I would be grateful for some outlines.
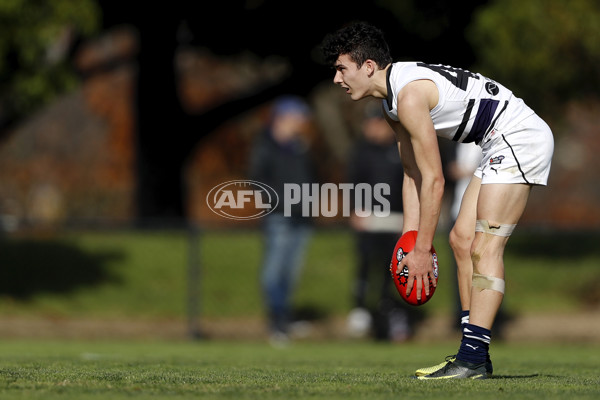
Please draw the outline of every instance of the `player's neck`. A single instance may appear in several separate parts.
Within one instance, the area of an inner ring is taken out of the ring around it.
[[[387,84],[387,70],[392,67],[390,63],[386,68],[375,71],[372,77],[372,84],[371,95],[374,97],[383,99],[387,97],[387,91],[388,93]]]

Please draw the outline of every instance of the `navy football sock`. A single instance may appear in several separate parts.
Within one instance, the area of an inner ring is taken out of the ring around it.
[[[464,310],[462,311],[461,311],[459,316],[460,320],[461,331],[464,329],[465,325],[469,323],[469,317],[470,311],[468,310]]]
[[[488,358],[489,345],[491,340],[491,331],[485,328],[479,326],[473,325],[469,323],[464,326],[463,331],[463,336],[458,354],[457,355],[457,359],[475,364],[485,363]]]

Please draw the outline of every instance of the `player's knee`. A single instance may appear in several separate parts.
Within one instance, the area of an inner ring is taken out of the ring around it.
[[[475,237],[470,248],[470,253],[471,259],[474,267],[476,269],[483,257],[489,256],[489,248],[491,237],[491,235],[487,234],[480,234]]]
[[[471,248],[471,258],[474,270],[484,273],[494,273],[494,266],[503,265],[503,261],[504,245],[503,241],[497,240],[494,235],[487,234],[483,234],[477,235]]]
[[[503,256],[504,248],[516,225],[512,224],[491,223],[486,220],[477,220],[476,228],[475,230],[476,234],[471,247],[471,258],[475,267],[484,257],[489,260],[501,259]]]
[[[482,250],[476,247],[476,242],[473,242],[473,244],[470,251],[470,256],[474,267],[478,265],[480,260],[483,253]]]
[[[469,234],[455,227],[451,231],[449,235],[449,243],[452,249],[455,253],[464,254],[468,254],[471,248],[472,243],[474,238],[474,234]]]

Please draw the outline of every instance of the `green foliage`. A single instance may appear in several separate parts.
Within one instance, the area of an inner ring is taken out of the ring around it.
[[[97,31],[100,21],[100,9],[94,0],[55,0],[49,1],[27,0],[2,0],[0,6],[0,97],[4,109],[3,113],[18,117],[32,110],[50,100],[57,94],[73,87],[77,80],[66,58],[74,40],[79,36],[87,36]]]
[[[463,399],[467,398],[490,399],[597,399],[600,393],[597,369],[599,345],[539,344],[507,345],[495,344],[492,353],[495,369],[495,378],[484,381],[457,380],[420,382],[412,378],[415,368],[438,363],[446,354],[455,350],[453,344],[411,343],[393,345],[362,342],[297,343],[286,349],[274,349],[263,343],[207,342],[188,343],[142,342],[79,342],[1,341],[0,346],[0,396],[3,400],[18,399],[170,399],[305,399]]]
[[[492,0],[489,5],[480,8],[473,17],[473,21],[467,31],[467,36],[478,56],[478,64],[474,69],[508,86],[520,97],[525,98],[527,103],[539,107],[549,107],[573,97],[597,94],[600,88],[600,24],[600,3],[596,0]]]
[[[439,40],[450,27],[451,22],[449,17],[445,12],[446,4],[438,2],[427,2],[426,4],[415,0],[404,1],[390,0],[377,0],[375,3],[390,11],[400,23],[403,30],[414,34],[425,41]]]

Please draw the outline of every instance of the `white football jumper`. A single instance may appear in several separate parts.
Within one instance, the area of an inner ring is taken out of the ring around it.
[[[433,124],[438,136],[462,143],[474,142],[482,147],[483,159],[475,174],[482,179],[482,184],[493,183],[521,183],[547,185],[553,151],[553,140],[551,131],[547,124],[519,98],[504,86],[480,74],[461,69],[443,65],[435,65],[418,62],[396,62],[389,67],[387,73],[387,98],[383,100],[383,107],[388,116],[394,121],[398,121],[397,110],[397,95],[405,85],[416,80],[430,80],[437,86],[439,95],[438,103],[430,112]]]

